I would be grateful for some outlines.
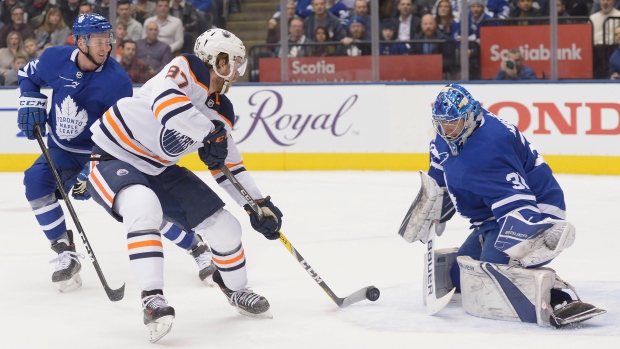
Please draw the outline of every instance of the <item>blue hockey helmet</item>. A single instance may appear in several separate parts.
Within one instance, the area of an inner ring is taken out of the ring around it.
[[[444,87],[437,97],[432,109],[432,121],[436,131],[448,144],[451,150],[452,155],[457,156],[471,134],[482,121],[482,109],[479,102],[473,98],[469,92],[463,86],[456,84],[449,84]],[[444,129],[444,125],[453,125],[451,133],[446,133]],[[462,127],[458,124],[463,120]]]
[[[75,21],[72,28],[72,33],[74,40],[77,46],[78,38],[81,37],[84,39],[86,45],[88,45],[88,40],[91,34],[109,34],[110,39],[109,44],[115,43],[113,27],[107,19],[99,14],[94,13],[92,14],[79,14]]]

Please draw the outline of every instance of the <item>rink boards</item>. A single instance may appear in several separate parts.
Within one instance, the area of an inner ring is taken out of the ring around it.
[[[432,103],[444,84],[388,84],[290,85],[247,84],[235,87],[228,95],[235,107],[236,120],[233,136],[243,154],[246,166],[253,170],[415,170],[428,168],[428,143],[433,134],[430,118]],[[542,82],[535,84],[465,84],[484,107],[517,126],[533,144],[557,173],[594,174],[620,174],[620,104],[615,100],[617,85],[606,83],[567,83],[555,84]],[[19,91],[0,89],[0,171],[24,171],[40,153],[37,143],[21,136],[16,124],[16,110]],[[184,158],[180,164],[194,170],[207,170],[194,153]],[[42,90],[49,95],[51,90]]]

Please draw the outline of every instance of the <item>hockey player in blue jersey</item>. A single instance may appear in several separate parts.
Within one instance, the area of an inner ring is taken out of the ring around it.
[[[439,236],[455,210],[470,221],[472,232],[458,250],[438,250],[435,254],[435,274],[449,275],[443,285],[440,277],[434,280],[436,289],[451,289],[454,285],[462,294],[463,306],[469,314],[488,318],[536,323],[558,327],[585,320],[605,312],[589,304],[574,299],[561,289],[575,289],[559,278],[552,269],[543,267],[572,244],[575,238],[575,228],[566,220],[566,210],[563,192],[544,159],[515,126],[499,118],[481,106],[464,87],[452,83],[442,89],[433,106],[432,120],[437,134],[430,145],[430,168],[427,174],[421,172],[422,184],[420,194],[412,206],[412,214],[401,234],[409,242],[418,241],[427,242],[432,228]],[[440,263],[446,259],[455,263]],[[442,264],[446,270],[437,270]]]
[[[49,130],[48,143],[49,152],[67,192],[71,191],[75,199],[86,199],[90,196],[85,190],[85,181],[88,171],[84,166],[88,161],[93,145],[89,128],[105,111],[121,98],[132,96],[132,83],[124,69],[114,60],[108,59],[114,39],[112,26],[105,18],[96,14],[78,15],[72,29],[77,47],[59,46],[50,48],[38,59],[31,61],[19,71],[19,82],[21,93],[18,115],[18,125],[28,139],[35,139],[34,128],[38,125],[43,135]],[[24,180],[26,196],[41,227],[56,253],[56,269],[52,276],[52,281],[58,284],[61,292],[72,291],[81,286],[79,258],[84,257],[76,252],[72,232],[67,230],[62,209],[55,194],[57,187],[50,168],[42,155],[25,173]],[[192,234],[186,234],[179,228],[163,222],[168,237],[183,248],[189,249],[199,266],[201,279],[206,274],[212,274],[214,267],[211,262],[210,252],[204,243]],[[52,105],[47,116],[47,96],[40,92],[41,87],[52,87]]]

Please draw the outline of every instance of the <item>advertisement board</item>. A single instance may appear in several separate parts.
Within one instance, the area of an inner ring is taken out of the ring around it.
[[[528,66],[535,71],[538,79],[550,77],[550,27],[546,25],[528,25],[526,26],[482,26],[480,30],[481,70],[482,79],[492,79],[497,73],[502,60],[506,59],[509,50],[517,48],[521,51],[524,65]],[[558,26],[558,48],[557,52],[558,64],[558,78],[563,79],[591,79],[593,70],[592,59],[592,24],[564,24]]]

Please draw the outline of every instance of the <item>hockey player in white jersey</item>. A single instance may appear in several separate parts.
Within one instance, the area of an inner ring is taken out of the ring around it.
[[[435,270],[435,275],[449,275],[442,286],[442,278],[434,278],[435,289],[449,290],[455,287],[462,292],[463,307],[469,314],[487,318],[537,323],[559,327],[589,319],[606,311],[573,298],[561,289],[575,289],[555,275],[554,269],[542,267],[574,243],[575,229],[566,219],[566,210],[563,192],[544,159],[515,126],[501,119],[482,107],[462,85],[450,84],[441,89],[432,109],[432,121],[437,133],[430,145],[430,168],[427,174],[422,172],[422,188],[399,232],[407,242],[421,241],[426,243],[433,228],[439,236],[455,210],[471,222],[472,232],[458,250],[436,251],[434,269],[443,265],[445,270]],[[454,264],[446,263],[441,264],[442,260],[453,260]],[[427,294],[435,298],[439,294]]]
[[[245,49],[241,40],[231,33],[221,29],[210,29],[199,36],[195,45],[195,55],[184,54],[176,57],[159,73],[145,84],[133,98],[124,98],[107,111],[103,117],[91,127],[96,145],[92,155],[98,159],[91,170],[87,187],[94,199],[114,217],[122,221],[126,230],[130,264],[140,289],[144,311],[143,320],[150,330],[152,343],[159,340],[170,330],[176,311],[168,305],[163,293],[164,284],[163,275],[164,257],[159,228],[163,218],[187,230],[192,230],[202,234],[211,246],[216,269],[213,278],[233,306],[244,315],[270,317],[268,300],[248,289],[244,252],[241,240],[241,226],[235,217],[224,208],[224,203],[211,188],[192,172],[176,164],[182,156],[197,151],[215,179],[240,206],[245,205],[253,227],[269,239],[278,239],[283,214],[270,200],[262,195],[243,163],[242,158],[230,135],[235,119],[232,103],[225,95],[237,77],[243,74],[246,66]],[[261,221],[221,172],[222,166],[227,166],[253,197],[257,197],[265,216]]]

